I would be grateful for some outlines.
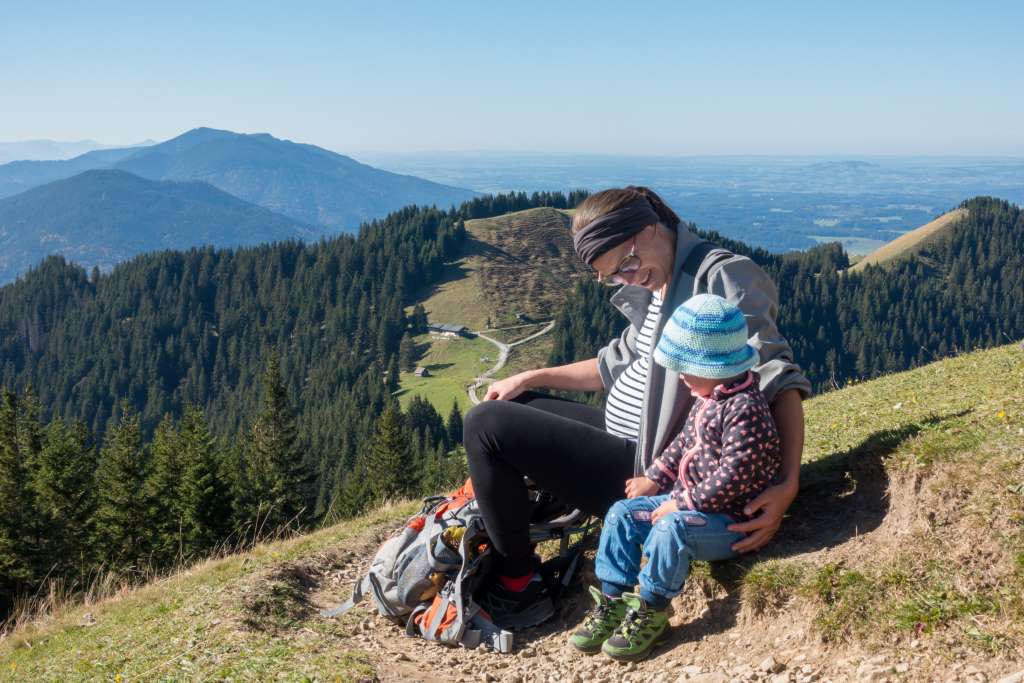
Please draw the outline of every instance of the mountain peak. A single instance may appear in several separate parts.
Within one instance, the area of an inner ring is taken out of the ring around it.
[[[477,196],[476,192],[381,170],[318,146],[279,139],[268,133],[246,134],[208,127],[196,127],[166,141],[143,148],[107,150],[58,162],[22,162],[0,167],[0,199],[91,169],[119,169],[150,180],[203,181],[229,194],[299,222],[321,227],[316,236],[357,231],[360,225],[412,204],[447,208]]]
[[[302,222],[326,228],[325,234],[340,231],[355,232],[360,224],[411,204],[449,207],[477,196],[473,191],[438,184],[419,178],[387,172],[358,162],[351,158],[316,146],[277,138],[268,133],[243,134],[225,130],[203,127],[190,130],[170,140],[141,150],[113,165],[142,177],[158,180],[201,180],[240,198]]]

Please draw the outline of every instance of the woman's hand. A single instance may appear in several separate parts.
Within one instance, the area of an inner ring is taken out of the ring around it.
[[[530,388],[528,384],[529,377],[531,373],[527,371],[496,381],[489,385],[484,400],[512,400]]]
[[[732,546],[733,550],[740,553],[755,551],[767,544],[779,529],[785,513],[797,495],[798,484],[787,481],[765,490],[745,506],[744,513],[751,516],[759,510],[761,514],[749,521],[733,524],[728,527],[729,531],[748,533],[747,537]]]
[[[783,451],[782,475],[783,479],[781,484],[768,488],[746,505],[743,511],[750,516],[760,510],[761,514],[749,521],[730,525],[729,530],[750,534],[732,546],[736,552],[749,552],[760,549],[770,541],[780,527],[784,514],[796,497],[799,487],[800,466],[804,441],[804,418],[801,395],[797,389],[788,389],[777,395],[772,405],[772,414],[778,429]]]
[[[627,498],[633,498],[652,495],[658,492],[659,488],[657,483],[645,476],[626,479],[625,492]]]
[[[651,523],[653,524],[666,515],[679,511],[675,498],[670,496],[670,497],[651,513]]]
[[[512,400],[527,390],[543,388],[570,391],[599,391],[603,387],[596,357],[566,365],[525,371],[501,380],[493,382],[487,389],[484,400]]]

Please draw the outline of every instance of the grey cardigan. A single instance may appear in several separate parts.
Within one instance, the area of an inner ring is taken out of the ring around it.
[[[751,344],[759,350],[760,361],[754,368],[760,377],[760,388],[770,404],[781,391],[796,388],[805,399],[811,392],[811,385],[795,362],[790,345],[777,328],[778,297],[775,285],[763,270],[747,257],[735,255],[723,261],[705,257],[694,277],[682,271],[690,253],[701,239],[681,226],[677,238],[674,272],[655,332],[656,339],[677,306],[698,292],[698,285],[702,280],[708,283],[708,292],[724,297],[742,310],[747,320]],[[691,394],[675,373],[669,373],[651,360],[642,409],[634,471],[639,477],[682,428],[693,401]],[[630,323],[621,335],[598,352],[598,366],[605,391],[609,390],[622,371],[638,357],[636,338],[643,324],[652,294],[645,288],[627,285],[620,288],[609,301],[623,313]]]

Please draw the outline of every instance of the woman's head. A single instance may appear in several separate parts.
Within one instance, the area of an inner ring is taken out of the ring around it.
[[[644,187],[629,186],[625,188],[605,190],[591,195],[577,209],[573,219],[572,232],[577,253],[606,281],[611,278],[611,284],[633,284],[657,291],[667,283],[672,274],[675,252],[675,234],[681,219],[651,190]]]

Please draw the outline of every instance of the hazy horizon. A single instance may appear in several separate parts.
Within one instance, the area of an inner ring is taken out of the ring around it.
[[[0,87],[7,97],[0,115],[0,137],[7,139],[99,140],[114,145],[171,137],[198,126],[211,125],[239,132],[263,132],[353,155],[384,152],[536,150],[559,154],[706,156],[767,155],[1024,156],[1024,91],[1016,87],[1024,54],[1018,31],[1024,20],[1024,4],[991,0],[970,5],[870,2],[836,7],[818,3],[689,5],[656,1],[639,9],[599,3],[519,3],[509,8],[458,2],[437,5],[312,2],[296,6],[258,6],[234,0],[213,5],[191,2],[161,6],[116,1],[99,5],[22,3],[5,9],[6,37],[0,45]]]
[[[337,153],[351,156],[362,155],[375,158],[402,157],[462,156],[471,157],[491,156],[504,158],[523,157],[637,159],[771,159],[775,160],[792,159],[863,160],[908,160],[919,159],[940,161],[945,159],[966,160],[1024,160],[1024,152],[1016,154],[880,154],[844,152],[824,153],[753,153],[743,152],[721,153],[644,153],[585,151],[573,152],[539,149],[515,149],[475,148],[467,149],[445,148],[410,150],[396,150],[368,147],[357,150],[334,149],[315,140],[288,138],[268,130],[237,131],[232,132],[250,134],[267,134],[293,142],[318,146]],[[145,136],[141,141],[127,142],[104,140],[88,137],[73,140],[42,137],[0,140],[0,145],[17,145],[33,143],[48,143],[62,145],[89,145],[97,149],[141,146],[160,143],[187,132],[183,130],[167,138]],[[228,130],[222,126],[206,125],[200,127]]]

